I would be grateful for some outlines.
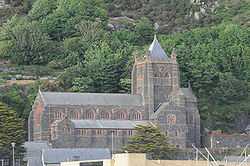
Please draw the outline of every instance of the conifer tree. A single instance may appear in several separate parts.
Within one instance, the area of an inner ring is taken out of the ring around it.
[[[129,141],[127,145],[122,149],[130,153],[147,153],[151,157],[154,159],[170,159],[172,154],[175,150],[173,146],[169,144],[168,140],[166,135],[161,132],[159,128],[151,125],[149,126],[138,125],[136,128],[136,135],[132,136]]]
[[[6,155],[8,156],[11,152],[11,143],[14,142],[16,143],[16,151],[17,153],[20,149],[20,145],[23,143],[24,139],[24,135],[25,133],[23,129],[24,123],[22,119],[18,118],[16,112],[7,107],[5,104],[1,103],[0,104],[0,155]]]

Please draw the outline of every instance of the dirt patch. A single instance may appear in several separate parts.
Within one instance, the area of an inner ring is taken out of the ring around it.
[[[6,81],[6,84],[4,85],[10,86],[14,84],[21,85],[26,85],[30,84],[35,83],[35,80],[10,80]]]

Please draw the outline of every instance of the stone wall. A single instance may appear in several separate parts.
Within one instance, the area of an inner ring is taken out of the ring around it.
[[[128,142],[129,137],[135,134],[135,133],[134,129],[111,129],[105,128],[101,129],[101,128],[97,129],[89,128],[82,128],[80,129],[75,127],[72,122],[68,119],[67,119],[60,121],[56,121],[56,122],[52,124],[52,139],[53,147],[58,148],[107,148],[112,149],[112,140],[113,142],[113,150],[118,151]],[[112,137],[113,134],[113,139]]]
[[[223,133],[219,131],[215,132],[212,132],[208,133],[206,138],[205,139],[205,146],[212,148],[242,148],[246,147],[247,144],[250,144],[250,135],[244,134],[229,134]]]
[[[50,141],[51,137],[50,132],[51,134],[51,124],[57,120],[61,120],[67,117],[68,119],[75,120],[91,119],[93,120],[97,119],[116,120],[137,120],[135,121],[145,120],[145,112],[143,106],[95,106],[87,105],[83,106],[65,105],[58,106],[52,105],[44,106],[43,101],[42,103],[41,97],[38,96],[33,106],[33,110],[32,117],[30,121],[30,130],[32,133],[32,140],[45,140]]]

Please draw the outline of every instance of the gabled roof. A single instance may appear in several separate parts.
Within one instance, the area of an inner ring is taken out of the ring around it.
[[[149,48],[149,56],[151,60],[166,60],[168,58],[166,53],[165,52],[162,48],[157,39],[156,35],[155,34],[154,39],[152,43]]]
[[[109,149],[105,148],[77,148],[71,149],[63,148],[60,148],[56,149],[47,149],[43,150],[43,162],[46,164],[56,164],[67,161],[73,161],[96,160],[111,159],[111,153]]]
[[[138,125],[147,125],[151,122],[142,121],[138,121],[124,120],[71,120],[76,128],[84,128],[88,129],[92,128],[99,129],[133,129]]]
[[[78,93],[58,92],[40,92],[42,99],[46,106],[47,105],[106,105],[127,106],[141,106],[142,104],[142,97],[138,95],[122,94],[92,93]]]

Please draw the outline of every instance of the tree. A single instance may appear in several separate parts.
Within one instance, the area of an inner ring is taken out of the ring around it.
[[[12,27],[6,26],[5,36],[5,41],[9,43],[6,47],[5,52],[10,59],[14,62],[18,64],[30,65],[31,64],[46,64],[49,60],[53,58],[54,51],[53,44],[46,33],[42,32],[37,22],[33,22],[29,23],[27,20],[23,20],[22,24],[18,22]],[[10,25],[14,25],[12,24],[10,23]]]
[[[173,47],[177,48],[177,59],[180,66],[182,85],[184,86],[190,80],[194,91],[198,97],[199,101],[199,108],[202,122],[208,129],[219,129],[225,131],[230,131],[234,127],[232,122],[236,121],[237,114],[247,111],[246,106],[242,107],[249,97],[250,88],[249,84],[250,78],[250,39],[250,29],[233,24],[221,24],[221,25],[205,28],[194,29],[190,31],[169,36],[165,36],[161,41],[162,46],[166,48],[170,52]]]
[[[104,37],[106,33],[97,22],[85,21],[80,22],[77,26],[76,25],[77,31],[74,37],[71,37],[64,40],[63,44],[65,57],[63,58],[66,66],[71,66],[76,65],[79,63],[83,63],[85,59],[85,53],[87,50],[89,48],[98,41],[104,38]]]
[[[120,88],[120,82],[123,77],[124,70],[126,69],[126,65],[129,60],[129,58],[125,52],[125,49],[112,50],[110,46],[104,41],[96,44],[86,51],[84,64],[79,64],[79,68],[80,76],[75,79],[73,83],[74,84],[73,89],[74,91],[89,92],[119,92]]]
[[[140,19],[136,25],[135,28],[136,41],[138,45],[143,45],[147,44],[152,41],[154,33],[153,25],[150,21],[150,20],[144,17]]]
[[[77,31],[77,27],[76,27],[80,22],[85,21],[98,22],[102,24],[102,26],[106,25],[107,17],[107,13],[105,7],[105,6],[102,0],[67,0],[69,1],[62,0],[58,0],[58,2],[55,10],[50,14],[43,19],[42,19],[41,23],[44,30],[46,32],[50,35],[51,38],[57,40],[61,40],[72,35]]]
[[[168,140],[166,135],[162,133],[161,132],[159,128],[151,125],[146,126],[140,125],[139,125],[135,128],[136,132],[136,135],[132,136],[129,140],[128,144],[124,147],[123,148],[124,151],[128,151],[130,153],[146,153],[152,156],[153,159],[167,159],[171,158],[171,152],[172,154],[175,150],[173,146],[168,143]]]
[[[32,84],[28,86],[16,85],[14,83],[14,85],[7,87],[3,90],[1,91],[0,96],[0,102],[2,102],[12,108],[16,113],[18,117],[24,119],[28,119],[29,113],[34,100],[37,94],[38,86],[40,85],[36,84]]]
[[[56,7],[57,1],[55,0],[37,0],[33,5],[32,9],[29,11],[28,16],[33,20],[38,20],[43,19],[54,11]]]
[[[0,147],[0,155],[7,155],[11,154],[11,142],[15,142],[17,146],[17,150],[20,150],[20,145],[23,143],[24,139],[25,133],[23,129],[24,125],[24,121],[22,119],[18,118],[16,113],[5,105],[6,104],[0,103]]]

